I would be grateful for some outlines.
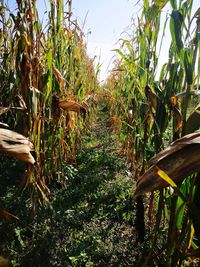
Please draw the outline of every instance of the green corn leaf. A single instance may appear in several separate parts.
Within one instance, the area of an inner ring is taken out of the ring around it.
[[[168,0],[155,0],[154,3],[154,4],[160,8],[161,9],[170,1]]]
[[[177,9],[177,0],[170,0],[171,5],[173,9]]]
[[[191,85],[193,82],[193,69],[191,59],[188,54],[187,49],[184,54],[184,67],[186,75],[186,80],[188,85]]]
[[[119,49],[114,49],[111,51],[117,52],[124,61],[128,62],[129,60],[123,52]]]
[[[178,197],[176,209],[177,217],[176,223],[177,229],[179,229],[180,231],[182,224],[182,222],[184,217],[184,213],[186,205],[182,199],[183,198]]]
[[[177,48],[178,53],[180,53],[183,48],[182,35],[182,30],[181,32],[183,21],[183,17],[181,13],[177,10],[173,10],[171,15],[170,24],[170,30],[172,38],[173,43],[174,43]]]
[[[185,209],[186,207],[186,203],[183,199],[183,198],[179,196],[177,200],[176,207],[177,220],[176,223],[177,229],[181,229],[182,223],[184,216]],[[188,188],[190,188],[191,184],[189,179],[185,179],[187,180],[184,180],[180,187],[180,189],[179,189],[182,194],[182,197],[183,195],[185,199],[188,193]]]

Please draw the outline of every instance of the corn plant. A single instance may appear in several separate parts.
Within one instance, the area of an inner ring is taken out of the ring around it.
[[[0,88],[1,123],[5,124],[17,132],[29,138],[33,145],[35,164],[28,164],[24,186],[32,187],[31,197],[34,204],[47,201],[50,186],[53,179],[60,183],[64,183],[66,169],[66,165],[70,163],[75,163],[76,159],[76,149],[80,134],[86,121],[85,119],[89,111],[88,105],[85,101],[86,97],[98,86],[97,77],[93,64],[93,60],[87,56],[84,36],[76,21],[72,19],[71,7],[72,1],[67,2],[68,13],[66,12],[63,1],[49,1],[48,21],[44,26],[39,17],[36,4],[36,0],[32,1],[28,0],[24,1],[16,1],[17,9],[15,13],[11,13],[3,1],[1,1],[1,29],[0,44],[1,48],[0,53],[1,62],[0,81],[1,85]]]
[[[107,97],[111,112],[111,116],[118,116],[120,133],[128,157],[131,162],[131,168],[136,180],[144,174],[148,166],[149,159],[167,146],[171,142],[187,134],[192,133],[199,128],[199,112],[198,100],[199,78],[199,46],[200,42],[199,35],[199,10],[192,15],[192,9],[193,1],[147,1],[143,1],[143,8],[137,22],[132,40],[123,40],[122,48],[117,51],[121,58],[118,62],[105,85],[106,92],[110,92],[110,98]],[[147,226],[146,231],[151,233],[146,239],[149,247],[147,255],[139,260],[138,266],[152,266],[162,262],[169,266],[181,266],[184,260],[183,256],[191,249],[194,235],[193,226],[198,225],[197,209],[193,206],[195,199],[195,188],[198,193],[198,183],[195,184],[195,174],[196,168],[192,168],[192,174],[186,172],[186,179],[182,182],[177,182],[178,189],[173,196],[168,189],[162,190],[162,186],[158,186],[159,193],[152,193],[145,201],[149,207],[146,218],[146,225],[151,225],[154,220],[153,232]],[[156,73],[159,69],[159,52],[167,26],[171,30],[171,44],[168,54],[168,62],[161,67],[158,80]],[[138,216],[135,226],[139,225],[139,241],[145,240],[144,220],[144,209],[141,196],[138,196],[137,201]],[[170,2],[172,10],[170,16],[166,16],[164,24],[161,29],[161,18],[162,10],[168,2]],[[157,182],[151,186],[157,186],[164,178],[169,177],[167,184],[171,184],[173,177],[163,175],[162,170],[155,169],[160,174]],[[184,166],[180,167],[177,177],[183,177]],[[160,233],[165,240],[164,231],[168,241],[164,242],[159,239]],[[151,260],[153,255],[157,255],[157,263]],[[195,148],[189,148],[195,156]],[[169,225],[167,234],[165,224]],[[156,210],[155,217],[151,211]],[[162,40],[158,43],[159,35]],[[148,171],[146,174],[151,181]]]

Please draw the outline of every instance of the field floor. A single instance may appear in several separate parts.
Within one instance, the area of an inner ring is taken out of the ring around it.
[[[29,203],[26,199],[29,193],[25,191],[23,196],[13,197],[15,190],[13,183],[13,179],[15,179],[17,188],[19,181],[16,176],[20,175],[20,165],[17,172],[15,163],[11,164],[8,175],[6,168],[6,160],[5,165],[1,171],[1,176],[10,176],[5,182],[7,195],[2,200],[3,207],[7,208],[20,219],[13,222],[2,222],[0,225],[0,232],[2,240],[0,247],[3,255],[12,260],[14,266],[44,267],[53,266],[132,266],[136,260],[138,253],[135,249],[136,245],[136,234],[134,225],[135,215],[135,210],[133,202],[134,182],[125,159],[122,155],[122,148],[117,137],[110,128],[110,122],[106,112],[100,111],[97,120],[87,129],[82,141],[77,160],[77,166],[69,166],[66,171],[66,181],[64,186],[59,188],[57,184],[51,188],[51,198],[48,206],[40,208],[34,220],[30,215],[30,207]],[[8,194],[12,200],[10,205]]]
[[[154,219],[149,222],[147,204],[145,204],[146,235],[144,243],[138,242],[138,237],[136,229],[136,203],[133,197],[135,188],[135,183],[118,137],[112,129],[112,124],[107,112],[102,109],[97,112],[97,117],[85,132],[78,150],[77,161],[74,166],[66,165],[65,181],[62,185],[57,182],[51,185],[51,192],[49,202],[46,206],[42,206],[37,210],[36,215],[32,216],[31,202],[29,200],[30,193],[28,189],[24,190],[22,195],[17,193],[24,165],[5,157],[1,164],[0,177],[2,183],[1,190],[1,206],[15,215],[17,219],[0,221],[0,254],[12,261],[13,267],[71,267],[113,266],[120,267],[130,266],[167,267],[163,264],[164,252],[158,248],[165,246],[167,229],[161,222],[160,233],[151,249],[150,249],[154,224]],[[186,260],[182,266],[199,266],[197,261]]]
[[[68,231],[71,231],[70,236],[70,243],[68,243],[68,251],[71,262],[74,262],[75,266],[85,262],[86,266],[132,266],[136,259],[135,257],[137,253],[134,249],[136,244],[136,236],[134,222],[133,192],[133,180],[125,159],[121,155],[122,149],[116,136],[109,126],[109,121],[105,112],[101,112],[97,120],[91,127],[85,136],[82,148],[79,155],[77,164],[78,174],[77,178],[73,181],[71,194],[65,201],[69,203],[68,207],[71,211],[72,221],[72,225],[68,222]]]

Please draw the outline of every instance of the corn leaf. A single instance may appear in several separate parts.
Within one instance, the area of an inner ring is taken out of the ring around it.
[[[9,155],[13,156],[22,161],[25,162],[32,164],[36,163],[35,162],[35,160],[31,154],[30,151],[33,150],[33,145],[27,138],[22,135],[10,130],[4,129],[0,129],[0,153],[5,153]]]
[[[0,116],[5,113],[9,111],[11,109],[8,107],[0,107]]]
[[[191,174],[197,171],[200,167],[200,132],[196,133],[190,134],[179,139],[174,142],[150,161],[154,165],[150,167],[138,180],[136,188],[135,195],[138,196],[145,193],[164,188],[170,184],[171,186],[176,187],[176,184],[181,181],[186,177]],[[158,171],[160,168],[164,173]],[[166,175],[163,174],[166,173]]]

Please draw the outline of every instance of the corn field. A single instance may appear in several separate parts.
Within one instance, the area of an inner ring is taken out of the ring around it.
[[[200,89],[200,9],[193,10],[194,0],[146,0],[140,1],[142,8],[133,26],[130,39],[120,39],[120,48],[115,50],[116,58],[113,68],[103,85],[99,83],[98,76],[99,69],[95,67],[94,60],[87,55],[87,47],[84,34],[72,14],[72,1],[49,0],[45,17],[47,22],[39,18],[36,0],[16,0],[16,11],[12,13],[6,3],[2,0],[0,10],[0,133],[1,170],[8,169],[12,158],[16,164],[22,164],[23,173],[13,196],[17,193],[22,200],[25,194],[29,204],[33,220],[44,206],[51,205],[51,200],[54,196],[54,187],[73,191],[66,179],[77,165],[77,155],[81,149],[83,137],[91,134],[91,126],[103,105],[107,113],[110,128],[117,137],[121,145],[120,156],[124,157],[131,174],[131,209],[135,211],[133,220],[136,242],[130,249],[138,251],[135,260],[111,263],[100,263],[94,262],[98,257],[83,250],[78,257],[66,255],[72,261],[65,266],[161,266],[172,267],[199,266],[200,250],[200,184],[199,180],[200,154],[200,107],[199,103]],[[0,205],[0,217],[8,224],[17,219],[18,215],[11,213]],[[166,63],[161,65],[161,50],[165,48],[164,38],[168,29],[170,33],[170,50],[165,51]],[[16,257],[12,262],[13,266],[62,266],[53,264],[19,265]],[[9,249],[3,248],[1,254],[9,258]],[[0,201],[10,197],[3,189],[4,195],[0,196]],[[19,242],[22,242],[20,234],[15,228]],[[165,11],[167,6],[171,13]],[[92,172],[93,166],[87,172]],[[6,199],[7,206],[11,205]],[[102,212],[101,219],[105,217]]]
[[[1,123],[6,123],[11,128],[29,138],[32,144],[32,148],[34,155],[34,159],[30,160],[28,155],[20,155],[16,146],[15,151],[23,161],[28,163],[27,172],[24,178],[23,186],[29,185],[32,189],[31,197],[35,206],[37,201],[42,202],[47,200],[48,187],[52,179],[57,179],[61,184],[63,179],[62,174],[67,163],[76,160],[76,147],[89,109],[86,98],[98,85],[96,74],[93,65],[93,60],[87,57],[83,34],[76,21],[71,20],[71,1],[68,2],[68,11],[64,11],[64,1],[49,2],[50,7],[47,24],[43,25],[39,19],[35,1],[17,1],[17,14],[11,14],[2,1],[1,6],[1,91],[0,95],[1,115]]]

